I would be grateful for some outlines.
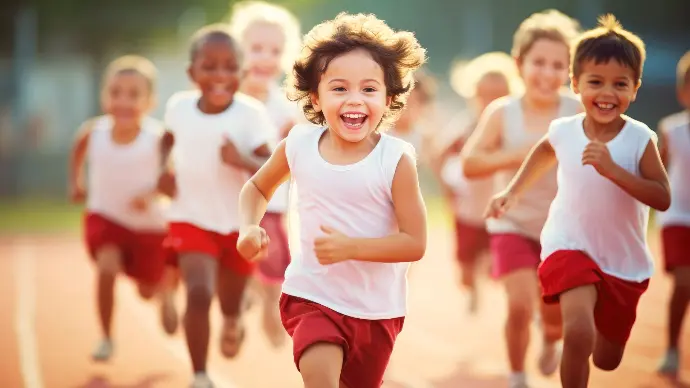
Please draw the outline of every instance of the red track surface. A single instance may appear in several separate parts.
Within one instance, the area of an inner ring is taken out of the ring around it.
[[[99,337],[95,311],[93,271],[77,236],[5,238],[0,241],[0,342],[2,349],[0,367],[0,387],[15,388],[159,388],[187,387],[190,377],[190,367],[182,334],[167,338],[159,327],[155,305],[140,301],[130,283],[123,279],[118,286],[115,326],[116,353],[110,364],[93,364],[88,356]],[[497,284],[485,283],[481,308],[476,316],[466,315],[464,296],[456,288],[456,270],[451,258],[452,247],[451,232],[434,230],[426,259],[415,265],[411,273],[410,312],[390,365],[386,388],[452,388],[501,388],[506,386],[506,361],[502,338],[502,324],[505,313],[503,292]],[[590,387],[655,388],[685,386],[668,382],[653,373],[663,349],[669,281],[660,273],[653,280],[641,303],[638,321],[622,366],[613,373],[593,371]],[[289,347],[279,350],[271,349],[260,330],[258,308],[248,312],[250,330],[245,348],[237,360],[229,361],[220,358],[216,345],[220,316],[214,306],[214,332],[209,369],[219,388],[236,388],[301,387],[301,380],[294,368]],[[559,387],[557,376],[542,379],[535,370],[538,340],[530,349],[530,374],[534,388]],[[690,358],[683,365],[690,368]]]

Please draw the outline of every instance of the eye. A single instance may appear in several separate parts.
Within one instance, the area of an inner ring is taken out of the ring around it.
[[[616,86],[622,89],[627,88],[629,86],[627,82],[626,82],[621,81],[616,83]]]
[[[601,81],[597,80],[589,80],[588,83],[592,85],[600,85],[601,83]]]
[[[375,88],[371,87],[367,87],[363,89],[365,91],[363,92],[370,93],[378,91]]]

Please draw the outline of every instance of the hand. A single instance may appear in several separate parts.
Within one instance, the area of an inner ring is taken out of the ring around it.
[[[170,171],[165,171],[159,176],[157,184],[157,191],[171,198],[173,198],[176,194],[176,179],[174,173]]]
[[[244,259],[252,261],[260,260],[266,256],[267,251],[270,240],[266,231],[258,225],[250,225],[250,226],[243,228],[240,232],[237,244],[237,249],[239,253]]]
[[[234,144],[230,139],[226,137],[220,151],[222,161],[228,165],[233,166],[239,168],[244,168],[244,164],[242,155],[239,152],[237,148]]]
[[[136,212],[143,213],[147,211],[150,203],[153,200],[156,193],[147,193],[145,194],[139,195],[133,198],[130,202],[130,208]]]
[[[489,203],[484,213],[484,218],[498,218],[502,217],[505,213],[512,205],[515,201],[514,195],[506,190],[495,195],[494,196]]]
[[[354,259],[354,252],[351,239],[343,234],[327,226],[321,226],[321,230],[326,234],[324,236],[316,238],[314,242],[314,251],[320,264],[327,265]]]
[[[604,143],[597,141],[591,141],[585,148],[582,157],[582,165],[592,165],[600,175],[606,177],[610,176],[613,171],[617,166],[611,157],[608,147]]]
[[[85,201],[86,197],[86,191],[82,184],[74,183],[70,185],[69,192],[70,200],[74,203],[82,203]]]

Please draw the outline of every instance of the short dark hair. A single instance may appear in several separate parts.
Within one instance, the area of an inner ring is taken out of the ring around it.
[[[383,119],[387,123],[394,121],[404,107],[408,96],[414,85],[413,72],[426,62],[425,49],[421,47],[413,33],[405,31],[395,31],[374,15],[340,13],[336,18],[317,25],[305,36],[302,50],[287,81],[288,96],[291,100],[300,102],[305,116],[310,122],[320,125],[326,124],[324,114],[315,110],[311,100],[311,94],[317,92],[320,79],[332,60],[342,55],[357,49],[365,49],[383,70],[387,96],[391,98],[391,104]]]
[[[571,68],[571,74],[573,78],[577,78],[581,75],[583,62],[593,61],[597,64],[606,63],[613,59],[620,64],[629,68],[634,72],[635,80],[639,83],[642,77],[644,62],[646,58],[645,44],[638,36],[624,29],[617,19],[610,13],[599,18],[599,26],[584,33],[578,40],[573,49]]]
[[[194,61],[199,51],[204,44],[210,41],[219,42],[226,42],[236,54],[239,63],[240,62],[242,53],[240,47],[232,36],[228,25],[220,23],[215,23],[202,27],[193,34],[190,40],[189,48],[190,61]]]

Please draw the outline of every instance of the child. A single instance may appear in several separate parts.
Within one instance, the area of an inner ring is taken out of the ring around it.
[[[665,118],[661,121],[659,131],[662,136],[661,153],[668,169],[673,199],[669,210],[658,215],[657,220],[662,229],[662,241],[664,250],[665,268],[674,276],[674,286],[669,308],[668,349],[660,367],[660,372],[676,377],[679,367],[679,339],[684,317],[690,298],[690,255],[687,248],[690,237],[690,50],[680,60],[677,67],[677,90],[678,100],[685,110]]]
[[[278,79],[282,74],[284,69],[288,71],[299,48],[300,37],[300,27],[296,18],[282,7],[262,2],[240,2],[234,6],[230,25],[234,35],[246,53],[245,60],[246,73],[240,84],[240,91],[263,102],[273,123],[273,139],[275,145],[285,137],[297,120],[299,113],[297,104],[291,102],[285,97],[285,92],[278,84]],[[266,257],[258,263],[257,273],[263,297],[263,326],[269,340],[275,346],[282,345],[286,337],[280,318],[278,304],[285,272],[290,260],[287,236],[284,225],[289,199],[289,182],[279,187],[268,205],[266,214],[262,220],[261,226],[266,230],[271,241]]]
[[[187,309],[184,322],[186,338],[195,375],[192,387],[208,387],[213,386],[205,371],[210,330],[209,314],[213,293],[217,291],[222,312],[225,320],[221,337],[221,351],[225,357],[236,357],[244,338],[244,327],[241,320],[241,303],[246,283],[254,269],[254,264],[240,257],[236,250],[239,225],[237,199],[242,186],[263,161],[255,160],[270,155],[269,143],[272,127],[264,108],[257,100],[237,93],[240,77],[240,49],[224,25],[212,25],[203,28],[192,37],[188,74],[199,90],[182,92],[172,96],[168,102],[164,121],[176,141],[171,154],[175,171],[176,194],[171,204],[169,233],[167,245],[176,253],[187,290]],[[240,150],[252,150],[245,154]]]
[[[393,120],[403,107],[412,85],[412,72],[425,62],[425,53],[411,33],[394,31],[373,15],[351,15],[342,13],[333,20],[317,25],[305,38],[306,45],[296,63],[289,83],[292,98],[301,101],[306,118],[319,126],[296,126],[279,145],[269,160],[244,187],[240,196],[242,227],[238,249],[244,257],[252,258],[266,249],[266,233],[258,224],[275,189],[290,175],[296,186],[297,205],[300,221],[300,239],[286,273],[280,304],[282,322],[294,343],[294,360],[307,388],[371,388],[380,386],[397,336],[402,327],[406,310],[406,273],[409,263],[421,259],[426,248],[426,214],[418,183],[412,146],[404,141],[381,133],[381,128]]]
[[[585,33],[574,47],[572,59],[572,89],[581,96],[586,113],[556,120],[551,124],[547,135],[534,147],[515,178],[504,191],[495,196],[488,209],[488,216],[499,217],[507,212],[515,201],[554,164],[558,163],[558,192],[552,204],[541,237],[543,261],[538,271],[546,303],[560,303],[563,318],[564,350],[561,366],[562,387],[582,388],[588,386],[590,354],[596,367],[609,371],[616,369],[622,358],[625,346],[634,322],[639,299],[646,289],[653,270],[653,262],[646,241],[649,206],[662,211],[670,207],[670,194],[668,180],[656,147],[656,135],[644,124],[624,115],[640,86],[645,53],[644,44],[637,36],[623,29],[611,14],[600,19],[600,26]]]
[[[91,357],[97,361],[108,361],[113,353],[111,328],[116,275],[123,271],[137,282],[139,293],[144,299],[151,299],[157,292],[161,296],[163,325],[169,334],[175,332],[178,318],[172,298],[173,272],[167,274],[163,248],[166,226],[163,203],[153,193],[157,186],[157,178],[169,148],[165,144],[162,123],[145,115],[154,107],[155,96],[156,68],[147,59],[136,56],[124,56],[113,61],[106,70],[101,94],[102,108],[105,114],[85,122],[77,135],[71,155],[69,184],[72,200],[80,202],[86,199],[86,214],[84,220],[86,246],[98,269],[97,292],[99,315],[103,338]],[[83,182],[83,166],[88,163],[88,191]]]
[[[546,133],[549,123],[555,118],[572,115],[581,110],[581,104],[562,90],[568,78],[569,42],[578,32],[577,22],[554,10],[534,14],[523,21],[515,34],[512,52],[525,85],[525,94],[497,99],[487,108],[480,119],[477,128],[462,151],[464,173],[468,179],[484,178],[494,175],[496,187],[504,187],[512,178],[530,148]],[[508,313],[505,330],[511,371],[510,386],[515,388],[527,386],[524,370],[524,361],[529,341],[534,305],[538,298],[539,285],[536,272],[540,261],[539,237],[556,189],[555,169],[535,184],[528,195],[502,218],[488,220],[493,275],[502,280],[507,291]],[[542,351],[539,360],[540,371],[545,375],[550,375],[558,369],[559,353],[557,342],[561,335],[560,314],[557,306],[542,305],[541,312],[543,335]]]
[[[483,213],[493,192],[493,182],[492,177],[468,181],[464,178],[459,153],[462,147],[475,128],[477,120],[488,105],[496,99],[510,94],[511,89],[516,90],[519,78],[515,61],[507,54],[500,52],[490,52],[482,55],[465,64],[456,65],[452,71],[451,82],[453,89],[470,103],[469,115],[465,112],[452,119],[448,126],[441,146],[437,150],[434,156],[434,166],[449,203],[455,214],[456,250],[456,257],[460,265],[462,286],[469,291],[469,311],[473,313],[477,310],[478,298],[476,279],[478,261],[489,247],[489,236],[486,230]]]
[[[407,100],[406,106],[393,126],[388,132],[389,135],[397,137],[413,145],[419,158],[425,157],[428,150],[428,138],[429,128],[422,128],[420,124],[427,115],[436,95],[436,84],[431,75],[420,69],[414,73],[414,82],[415,86]]]

